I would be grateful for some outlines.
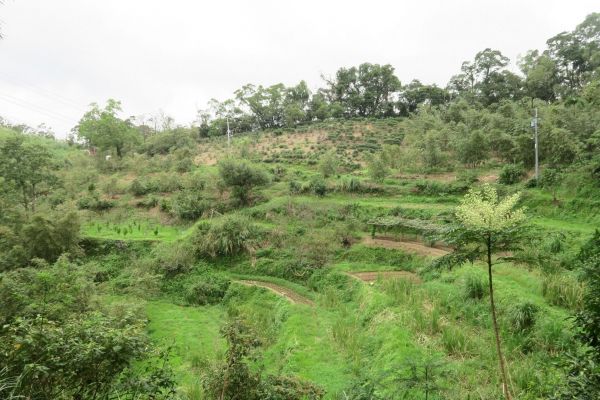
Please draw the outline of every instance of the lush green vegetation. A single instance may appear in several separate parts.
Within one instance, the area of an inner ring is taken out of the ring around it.
[[[110,100],[105,107],[94,105],[77,126],[78,140],[55,141],[48,132],[3,124],[0,135],[0,397],[42,399],[366,399],[594,399],[600,395],[600,311],[598,306],[600,237],[600,111],[600,14],[593,14],[573,30],[550,39],[545,52],[531,51],[521,62],[522,76],[506,70],[507,58],[488,48],[466,63],[445,89],[413,82],[403,86],[389,65],[366,64],[342,69],[315,94],[305,85],[243,86],[230,101],[214,102],[199,126],[153,129],[119,117],[120,103]],[[541,179],[533,179],[530,116],[536,106],[540,115]],[[222,135],[228,118],[235,134],[230,146]]]

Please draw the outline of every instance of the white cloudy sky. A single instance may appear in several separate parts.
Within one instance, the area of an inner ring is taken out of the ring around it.
[[[0,13],[4,38],[0,43],[0,115],[16,123],[23,122],[34,126],[44,121],[62,137],[75,125],[89,103],[115,98],[123,102],[124,115],[151,115],[161,109],[184,125],[194,120],[197,108],[204,108],[210,98],[225,99],[245,83],[271,84],[279,82],[292,84],[304,78],[313,89],[321,85],[320,74],[332,75],[338,67],[368,62],[392,64],[403,83],[415,78],[443,86],[459,69],[461,62],[472,58],[477,51],[487,47],[498,49],[513,60],[531,48],[544,48],[546,39],[562,31],[571,30],[589,13],[600,10],[598,1],[468,0],[370,1],[340,0],[265,1],[221,0],[209,1],[171,0],[4,0]]]

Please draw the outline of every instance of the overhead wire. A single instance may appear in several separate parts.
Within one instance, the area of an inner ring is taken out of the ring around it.
[[[48,117],[65,122],[71,124],[73,123],[74,118],[69,117],[51,110],[34,104],[15,97],[7,94],[0,93],[0,99],[4,101],[35,112],[43,114]]]
[[[85,107],[80,105],[79,103],[64,96],[51,91],[33,84],[14,77],[7,74],[6,72],[0,71],[0,75],[11,85],[21,87],[34,92],[52,100],[60,102],[64,105],[68,106],[75,109],[81,113],[85,112]]]

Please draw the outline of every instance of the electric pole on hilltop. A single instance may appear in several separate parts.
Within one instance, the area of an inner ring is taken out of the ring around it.
[[[535,111],[535,116],[532,120],[531,125],[534,129],[534,137],[535,157],[535,176],[536,182],[539,182],[539,154],[538,131],[538,110],[536,106]]]
[[[230,147],[231,137],[231,133],[229,125],[229,120],[230,119],[226,118],[227,124],[227,139],[228,147]]]

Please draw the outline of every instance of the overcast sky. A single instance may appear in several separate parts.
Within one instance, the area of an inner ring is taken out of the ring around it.
[[[543,49],[548,38],[562,31],[571,30],[589,13],[600,10],[598,0],[545,1],[421,0],[417,1],[343,0],[262,1],[116,0],[4,0],[0,13],[4,38],[0,42],[0,115],[15,123],[26,123],[33,126],[45,122],[62,137],[73,127],[91,102],[103,103],[109,98],[121,99],[125,116],[151,115],[161,109],[181,124],[190,123],[211,98],[226,99],[238,88],[247,83],[268,85],[280,82],[293,85],[304,78],[312,89],[321,86],[320,74],[333,75],[338,67],[358,65],[363,62],[391,63],[403,84],[415,79],[444,86],[452,75],[458,72],[462,61],[472,59],[475,53],[487,47],[498,49],[515,63],[518,55],[535,48]]]

